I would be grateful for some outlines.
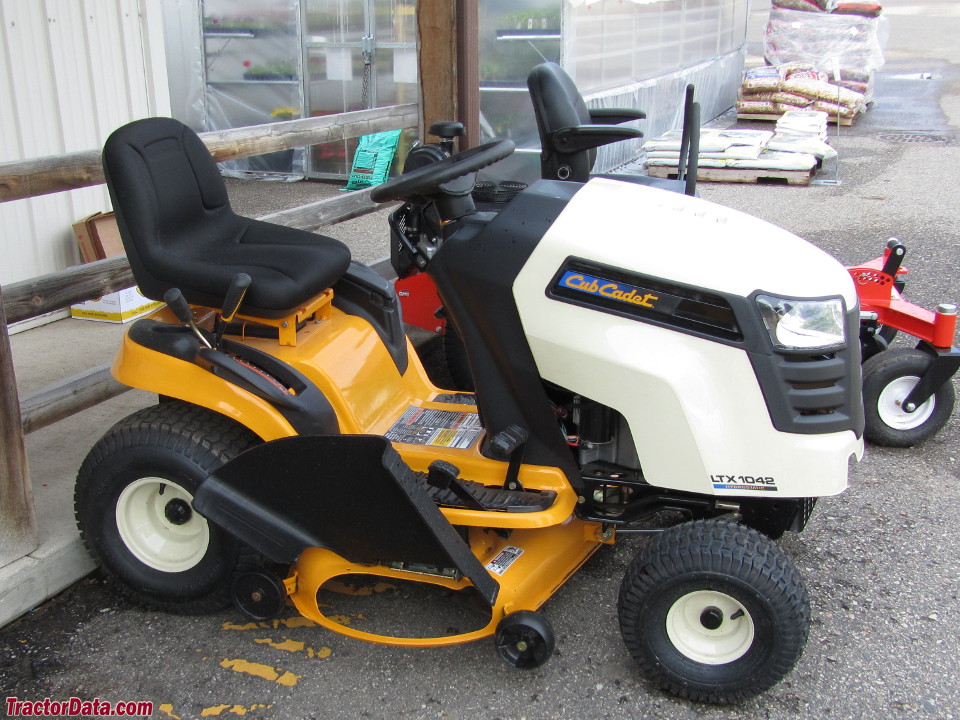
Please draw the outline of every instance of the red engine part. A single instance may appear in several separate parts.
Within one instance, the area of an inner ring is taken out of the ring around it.
[[[435,284],[426,273],[417,273],[396,281],[395,287],[402,304],[404,322],[426,330],[440,334],[444,334],[447,321],[445,317],[436,316],[443,305],[437,293]]]

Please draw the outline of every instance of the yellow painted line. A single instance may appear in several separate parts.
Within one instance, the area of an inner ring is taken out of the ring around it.
[[[305,627],[319,627],[316,623],[303,616],[297,616],[297,617],[282,619],[273,621],[275,630],[280,627],[292,628]]]
[[[224,704],[225,705],[211,706],[213,707],[204,708],[201,712],[201,717],[219,716],[223,711],[231,708],[231,706]]]
[[[168,703],[163,703],[158,708],[159,711],[174,720],[182,720],[179,716],[173,714],[173,705]]]
[[[303,652],[305,648],[305,642],[301,641],[295,641],[288,638],[281,642],[274,641],[269,638],[258,638],[253,641],[259,644],[266,644],[274,648],[291,652]]]

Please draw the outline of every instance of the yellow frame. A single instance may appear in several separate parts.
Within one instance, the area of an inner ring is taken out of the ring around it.
[[[423,647],[445,646],[473,641],[492,636],[503,617],[517,610],[537,610],[577,571],[602,544],[612,542],[612,535],[605,535],[602,525],[571,518],[568,523],[543,529],[515,531],[508,540],[490,533],[471,532],[471,545],[475,555],[486,564],[507,545],[523,549],[522,553],[499,579],[501,587],[488,624],[481,629],[456,635],[420,638],[398,637],[371,633],[339,623],[324,615],[317,601],[317,594],[325,583],[348,574],[427,583],[453,590],[461,590],[470,586],[469,580],[413,573],[382,566],[370,566],[352,563],[324,548],[309,548],[301,555],[286,582],[289,594],[296,608],[303,616],[332,631],[359,640],[392,646]]]
[[[452,525],[468,528],[472,552],[485,565],[508,544],[524,551],[498,579],[501,587],[488,624],[479,630],[451,636],[411,638],[377,635],[338,623],[323,614],[317,602],[317,593],[326,582],[345,575],[362,575],[427,583],[458,591],[470,585],[469,580],[421,574],[387,567],[355,564],[324,548],[310,548],[303,552],[284,582],[289,596],[301,614],[327,629],[360,640],[398,646],[442,646],[472,641],[492,635],[504,616],[517,610],[537,610],[603,543],[613,544],[613,533],[601,524],[581,521],[573,513],[579,498],[559,468],[523,465],[518,476],[525,488],[557,493],[549,509],[528,513],[493,512],[443,507],[439,509]],[[333,292],[327,290],[288,318],[276,320],[237,317],[278,328],[279,339],[244,337],[243,343],[268,353],[306,375],[332,403],[343,434],[385,434],[408,407],[475,412],[475,407],[436,402],[434,398],[443,391],[431,383],[408,340],[409,365],[402,374],[372,327],[363,319],[343,313],[332,305]],[[297,434],[288,421],[269,403],[194,364],[147,349],[125,337],[112,369],[118,382],[206,407],[240,422],[266,441]],[[457,465],[463,477],[492,486],[503,484],[508,464],[482,456],[478,441],[467,450],[397,443],[393,445],[413,470],[423,472],[433,460],[442,459]],[[204,308],[194,310],[200,324],[209,327],[215,312]],[[168,322],[178,322],[164,308],[150,317]],[[487,528],[511,529],[508,541]]]

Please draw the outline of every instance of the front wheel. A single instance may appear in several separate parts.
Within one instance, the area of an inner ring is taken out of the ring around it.
[[[213,471],[260,440],[246,428],[212,411],[175,401],[143,409],[116,424],[91,450],[78,473],[75,495],[75,511],[82,538],[108,578],[122,594],[147,607],[186,614],[215,611],[229,602],[233,575],[256,564],[256,553],[194,511],[191,505],[199,484]]]
[[[618,603],[621,632],[627,648],[645,674],[665,690],[688,700],[721,704],[738,702],[762,693],[783,678],[799,660],[809,629],[809,601],[803,582],[791,559],[774,542],[756,531],[727,521],[710,520],[685,523],[664,531],[640,550],[625,574]]]
[[[895,349],[876,354],[863,364],[863,394],[865,417],[865,437],[874,444],[895,447],[909,447],[936,434],[949,420],[955,404],[955,391],[951,380],[944,383],[923,403],[909,412],[904,406],[904,401],[933,363],[933,357],[918,349]]]

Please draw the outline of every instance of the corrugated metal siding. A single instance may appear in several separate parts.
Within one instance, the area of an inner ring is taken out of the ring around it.
[[[170,113],[159,2],[145,0],[0,0],[0,161],[11,161],[99,148],[112,130],[132,119]],[[71,227],[73,222],[96,211],[110,209],[106,189],[102,186],[0,204],[0,284],[15,282],[59,270],[79,262]]]

